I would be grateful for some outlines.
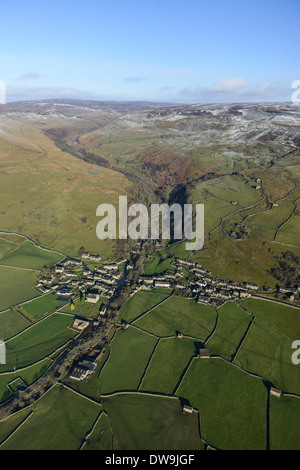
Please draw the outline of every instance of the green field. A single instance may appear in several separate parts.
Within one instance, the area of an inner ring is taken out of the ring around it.
[[[185,248],[185,242],[182,241],[171,244],[165,248],[160,250],[156,250],[152,258],[146,261],[144,265],[144,275],[149,276],[156,274],[161,274],[167,271],[174,271],[172,264],[176,257],[179,258],[185,259],[189,256],[189,252]]]
[[[173,261],[173,257],[169,255],[170,256],[165,259],[164,258],[166,252],[158,251],[157,251],[152,259],[146,262],[144,266],[144,273],[146,276],[150,276],[156,274],[161,274],[169,270],[174,270],[174,268],[170,265]]]
[[[272,329],[265,323],[258,319],[256,319],[251,326],[245,340],[234,361],[239,366],[248,371],[258,375],[272,383],[276,388],[286,392],[300,394],[300,368],[292,363],[291,357],[293,350],[291,349],[292,341],[278,332]]]
[[[108,416],[103,412],[97,422],[91,434],[87,438],[85,443],[81,450],[113,450],[113,436],[112,431],[110,425]]]
[[[32,407],[31,406],[9,416],[7,419],[0,421],[0,446],[4,441],[11,433],[15,431],[16,428],[20,426],[20,425],[29,415],[32,411]]]
[[[226,175],[215,180],[213,180],[198,182],[195,189],[192,193],[193,203],[203,203],[205,206],[205,234],[210,231],[220,223],[221,219],[244,207],[258,202],[261,197],[260,192],[252,188],[253,184],[250,180],[240,175]],[[232,205],[232,202],[236,202],[237,204]]]
[[[197,262],[210,271],[214,277],[219,277],[222,279],[234,281],[239,283],[250,282],[263,286],[264,285],[275,288],[277,281],[272,275],[267,272],[264,266],[260,266],[255,257],[253,260],[253,250],[249,253],[244,248],[244,244],[248,241],[234,241],[229,237],[224,236],[221,226],[210,235],[206,237],[204,243],[204,249],[197,252],[190,257],[191,261]],[[256,242],[256,248],[261,246],[261,241]],[[271,256],[272,265],[274,266],[275,262],[273,256]]]
[[[75,315],[79,317],[86,318],[94,319],[98,317],[99,315],[99,309],[102,303],[105,303],[105,301],[100,299],[96,304],[90,303],[91,302],[86,302],[84,297],[82,297],[82,299],[77,298],[74,302],[75,309],[73,310],[69,304],[62,308],[62,312],[70,313]]]
[[[15,146],[13,135],[10,143],[9,138],[5,141],[1,140],[1,150],[0,161],[2,170],[0,174],[0,193],[2,205],[5,209],[1,215],[1,230],[14,231],[27,236],[39,245],[65,253],[70,256],[76,256],[84,240],[85,249],[92,252],[102,253],[107,257],[111,257],[113,244],[111,240],[102,241],[97,238],[95,231],[99,219],[96,215],[96,209],[100,203],[108,203],[117,204],[119,193],[127,194],[130,187],[130,182],[123,174],[109,169],[85,162],[57,148],[52,140],[44,134],[45,127],[40,128],[40,123],[32,123],[23,130],[26,136],[22,136],[20,128],[25,123],[15,120],[14,125],[14,132],[19,132],[19,145]],[[39,259],[36,265],[44,266],[48,261]],[[47,158],[43,158],[38,146],[42,149]],[[58,125],[49,121],[50,127]],[[27,263],[26,255],[21,262]],[[34,143],[29,144],[27,139]],[[20,257],[16,262],[20,262]]]
[[[1,260],[1,264],[32,269],[41,269],[44,267],[49,267],[59,262],[64,256],[51,251],[44,250],[34,245],[30,241],[26,241],[18,247],[19,248],[3,257]]]
[[[11,252],[19,248],[20,244],[4,238],[2,238],[2,234],[0,232],[0,262],[1,264],[1,260]]]
[[[276,241],[283,243],[288,243],[294,245],[299,246],[299,230],[300,224],[299,203],[299,199],[296,203],[297,204],[297,208],[294,214],[288,221],[285,225],[282,226],[279,231],[276,237]],[[295,203],[294,205],[295,208]]]
[[[177,296],[173,296],[141,318],[134,322],[135,325],[149,332],[161,337],[168,336],[174,336],[177,330],[184,335],[201,339],[203,340],[207,338],[213,329],[216,321],[216,311],[214,307],[201,305],[197,303],[192,299],[185,299]]]
[[[129,323],[162,301],[167,298],[167,294],[160,294],[152,292],[142,291],[136,292],[136,294],[129,298],[119,312],[119,318],[124,320]]]
[[[299,419],[300,411],[300,402],[299,398],[284,396],[278,397],[271,396],[270,403],[270,450],[300,450],[300,423]]]
[[[242,303],[256,316],[267,322],[270,325],[292,338],[297,339],[300,337],[300,310],[289,306],[274,302],[263,300],[249,298],[251,299],[243,299]]]
[[[218,313],[218,317],[217,326],[215,331],[206,344],[210,351],[210,354],[214,355],[218,355],[229,360],[230,360],[236,351],[238,346],[244,335],[251,320],[251,316],[245,312],[231,301],[225,303],[223,306],[217,309]]]
[[[6,342],[6,364],[0,366],[0,372],[11,371],[14,367],[21,368],[34,363],[44,358],[51,353],[64,344],[76,334],[68,328],[73,321],[73,316],[58,314],[54,314],[38,322],[28,329]]]
[[[10,307],[32,298],[37,297],[38,293],[33,288],[36,283],[38,274],[37,272],[24,270],[7,266],[0,266],[0,283],[1,287],[0,310],[4,310]]]
[[[197,353],[197,343],[185,338],[170,338],[166,339],[161,339],[157,347],[149,365],[141,385],[140,390],[169,394],[173,393],[178,383],[183,372],[191,359]]]
[[[22,310],[31,317],[35,319],[40,319],[44,315],[52,312],[58,308],[63,306],[67,302],[63,301],[57,300],[57,295],[53,293],[49,293],[23,305],[22,306]]]
[[[98,416],[101,410],[100,405],[91,402],[84,398],[79,396],[62,386],[57,385],[51,389],[39,400],[35,404],[34,412],[25,423],[0,449],[7,450],[77,450],[80,446],[83,439],[92,427]]]
[[[228,363],[225,363],[218,359],[194,359],[177,393],[180,398],[186,400],[199,411],[202,437],[212,446],[224,450],[257,450],[266,448],[266,417],[267,391],[261,380],[252,377]]]
[[[278,206],[273,206],[272,209],[264,213],[255,215],[249,218],[247,223],[251,229],[261,237],[266,239],[273,240],[277,229],[292,213],[295,207],[294,202],[297,197],[297,192],[293,192],[290,196],[278,201]],[[289,244],[295,244],[299,246],[299,242],[298,238],[295,238],[295,225],[291,232],[289,232],[289,226],[293,227],[294,223],[297,223],[297,219],[292,218],[279,232],[278,241]],[[298,192],[298,198],[299,196],[299,190]]]
[[[198,430],[198,417],[196,413],[190,414],[183,414],[181,406],[178,400],[174,399],[136,394],[126,394],[103,399],[103,406],[109,416],[114,435],[114,448],[121,450],[203,450],[203,442],[201,442]]]
[[[130,327],[126,330],[118,330],[111,344],[111,352],[108,360],[102,370],[100,377],[101,393],[106,394],[123,390],[136,390],[141,379],[151,354],[157,342],[157,339],[132,327]]]
[[[3,341],[17,334],[29,326],[30,326],[30,322],[20,315],[16,310],[11,309],[0,313],[0,337]]]

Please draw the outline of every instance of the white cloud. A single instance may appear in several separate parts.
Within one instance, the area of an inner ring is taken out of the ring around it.
[[[249,85],[247,80],[243,78],[237,78],[231,77],[233,78],[228,78],[220,80],[214,83],[211,87],[207,88],[207,92],[208,91],[219,93],[230,93],[238,91],[247,88]]]
[[[210,86],[203,86],[192,88],[184,88],[179,91],[179,96],[186,101],[201,102],[244,102],[267,101],[288,100],[291,95],[291,85],[285,83],[276,81],[272,82],[266,82],[255,84],[251,84],[244,78],[228,78],[217,81]]]

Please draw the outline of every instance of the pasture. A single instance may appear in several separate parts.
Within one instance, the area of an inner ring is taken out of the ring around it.
[[[68,328],[73,321],[74,316],[59,314],[56,313],[36,323],[32,326],[6,342],[6,365],[0,365],[0,372],[11,371],[16,367],[18,369],[33,364],[49,355],[75,335],[73,331]]]
[[[22,310],[25,314],[29,315],[30,318],[39,319],[44,315],[52,312],[58,308],[63,306],[66,302],[65,301],[57,300],[57,295],[54,293],[51,293],[41,296],[36,299],[32,300],[32,301],[22,305]]]
[[[15,309],[10,309],[1,313],[0,314],[0,339],[5,340],[12,337],[20,332],[29,326],[30,326],[30,322],[20,315]]]
[[[168,297],[166,294],[160,294],[152,292],[143,291],[139,291],[134,295],[127,300],[119,312],[119,318],[127,322],[131,322],[144,313]]]
[[[9,253],[1,259],[1,264],[6,265],[24,268],[41,270],[44,267],[49,267],[59,262],[64,256],[52,251],[44,250],[36,246],[29,241],[25,241],[14,251]]]
[[[91,434],[88,436],[86,441],[81,449],[82,450],[113,450],[113,436],[108,417],[106,413],[102,412],[93,429]]]
[[[251,316],[246,313],[234,303],[230,301],[225,303],[225,304],[217,309],[218,315],[217,326],[215,331],[206,344],[210,351],[210,354],[214,355],[218,355],[229,360],[231,359],[235,352],[244,335],[251,320]]]
[[[170,338],[166,339],[161,339],[156,349],[147,369],[139,390],[153,392],[168,394],[172,394],[180,380],[181,376],[191,359],[197,352],[198,343],[193,342],[193,340],[182,338]]]
[[[177,392],[177,396],[188,402],[200,412],[200,425],[203,438],[213,446],[223,450],[255,450],[266,449],[266,424],[265,420],[267,400],[267,391],[261,380],[252,377],[230,364],[217,359],[194,359]]]
[[[126,330],[118,330],[110,345],[111,349],[110,355],[100,374],[101,394],[108,394],[116,391],[127,390],[137,390],[139,384],[151,354],[157,342],[156,338],[133,327],[130,327]]]
[[[134,324],[142,329],[160,337],[169,336],[174,336],[177,331],[184,335],[189,336],[203,340],[207,338],[213,329],[215,324],[217,315],[214,307],[210,306],[200,305],[193,299],[185,299],[181,297],[173,296],[155,308],[144,316],[134,321]]]
[[[271,396],[270,401],[270,450],[299,450],[300,446],[300,424],[299,420],[300,408],[300,402],[299,398],[286,396],[282,396],[279,398]]]
[[[19,427],[22,422],[27,418],[32,411],[32,407],[30,406],[26,408],[9,416],[7,419],[3,420],[0,421],[0,446],[4,441],[15,429]]]
[[[251,326],[239,352],[235,358],[234,362],[245,370],[258,375],[267,380],[277,388],[285,392],[300,394],[300,367],[292,363],[291,357],[293,350],[291,349],[292,341],[267,325],[267,324],[256,318]]]
[[[36,402],[34,411],[24,425],[18,429],[16,433],[0,448],[6,450],[77,450],[80,446],[83,439],[95,422],[101,410],[100,405],[93,403],[86,399],[61,386],[57,385],[52,388]]]
[[[96,216],[96,209],[100,203],[108,203],[117,204],[119,194],[127,194],[131,182],[121,173],[85,162],[57,148],[52,140],[45,135],[39,123],[32,123],[28,126],[23,126],[24,136],[21,131],[22,122],[14,120],[14,133],[19,132],[18,136],[19,146],[17,147],[8,139],[3,150],[11,154],[11,159],[1,159],[2,167],[0,174],[0,194],[2,203],[5,209],[0,216],[1,229],[20,233],[26,235],[39,245],[57,250],[70,256],[76,256],[84,240],[85,249],[89,251],[103,254],[105,258],[112,257],[112,240],[103,241],[98,239],[96,235],[96,226],[99,220]],[[49,121],[49,127],[57,124]]]
[[[244,299],[241,301],[253,314],[266,322],[270,325],[292,338],[297,339],[300,337],[300,310],[287,305],[265,300],[249,298],[251,299]]]
[[[204,447],[203,443],[200,439],[198,428],[198,417],[197,413],[189,414],[182,413],[182,409],[178,399],[165,397],[137,394],[121,394],[113,397],[103,398],[103,408],[108,413],[113,431],[114,437],[114,448],[120,450],[200,450]]]
[[[0,266],[0,283],[1,287],[0,310],[4,310],[22,302],[38,296],[38,292],[33,289],[36,282],[38,273],[33,271],[7,266]]]

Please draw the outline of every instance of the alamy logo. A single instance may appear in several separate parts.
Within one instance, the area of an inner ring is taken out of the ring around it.
[[[172,227],[174,239],[186,239],[191,241],[185,244],[186,250],[199,250],[203,248],[204,242],[204,204],[195,204],[195,218],[193,219],[193,204],[184,204],[183,210],[180,204],[174,204],[170,206],[167,204],[151,204],[150,211],[150,215],[146,206],[142,204],[132,204],[128,209],[127,196],[119,196],[118,226],[117,231],[117,213],[115,207],[111,204],[103,204],[99,205],[96,211],[96,216],[103,217],[97,225],[96,230],[97,237],[102,240],[109,239],[125,239],[130,238],[134,240],[141,239],[160,239],[160,226],[161,228],[161,238],[167,240],[171,238],[171,224]],[[128,224],[128,217],[134,218]]]
[[[293,364],[298,365],[300,364],[300,340],[297,340],[293,342],[291,347],[293,348],[291,349],[296,349],[296,350],[292,355],[291,359],[292,359]]]
[[[300,80],[296,80],[292,83],[291,87],[295,90],[292,95],[292,102],[295,103],[300,103]]]
[[[6,89],[5,82],[0,80],[0,104],[6,104]]]
[[[4,341],[0,340],[0,364],[6,364],[6,346]]]

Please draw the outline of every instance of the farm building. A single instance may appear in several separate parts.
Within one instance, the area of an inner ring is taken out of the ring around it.
[[[88,376],[89,372],[89,370],[83,367],[77,366],[75,366],[70,374],[70,378],[76,380],[83,380]]]
[[[86,296],[85,301],[88,302],[92,303],[96,303],[98,302],[100,297],[99,294],[88,293],[87,295],[86,293]]]
[[[210,358],[210,356],[209,349],[207,348],[201,348],[203,349],[199,349],[198,354],[198,358]]]
[[[76,318],[75,319],[73,323],[73,327],[81,331],[86,328],[89,324],[89,322],[81,320],[82,319]]]
[[[192,414],[194,410],[193,411],[193,407],[186,405],[183,406],[183,411],[184,413],[188,413]]]
[[[282,394],[283,393],[279,390],[273,387],[271,387],[270,390],[270,394],[279,398]]]

